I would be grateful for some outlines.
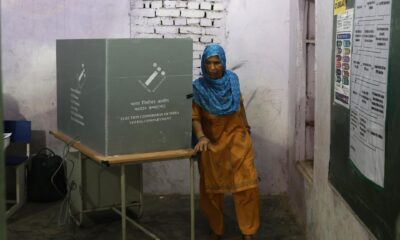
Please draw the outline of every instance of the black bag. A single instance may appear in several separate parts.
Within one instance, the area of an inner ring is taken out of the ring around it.
[[[58,200],[62,198],[66,195],[66,179],[63,160],[60,156],[56,155],[53,151],[47,148],[43,148],[35,155],[31,159],[31,163],[28,169],[27,186],[28,200],[36,202],[49,202]]]

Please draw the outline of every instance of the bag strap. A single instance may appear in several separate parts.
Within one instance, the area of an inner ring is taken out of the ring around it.
[[[36,155],[44,154],[48,155],[49,152],[51,156],[55,156],[56,154],[50,149],[46,147],[45,147],[41,149],[40,149]]]

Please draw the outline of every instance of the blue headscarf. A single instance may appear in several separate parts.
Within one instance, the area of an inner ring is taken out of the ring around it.
[[[240,87],[238,78],[236,74],[229,70],[226,70],[226,62],[225,53],[222,47],[216,44],[211,44],[206,47],[203,53],[201,61],[202,76],[193,82],[193,98],[194,102],[211,114],[220,116],[221,115],[228,115],[238,111],[240,106]],[[211,56],[218,56],[223,66],[223,76],[218,79],[213,79],[208,76],[205,67],[205,61]]]

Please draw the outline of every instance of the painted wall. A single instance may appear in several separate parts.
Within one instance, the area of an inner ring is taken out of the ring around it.
[[[288,133],[293,130],[289,124],[289,119],[292,115],[288,112],[289,106],[289,40],[290,36],[289,27],[290,18],[289,13],[290,0],[276,1],[272,4],[268,1],[258,0],[230,0],[227,5],[226,47],[228,66],[243,65],[236,71],[240,78],[242,92],[245,102],[247,116],[252,129],[252,134],[256,155],[255,161],[261,181],[260,185],[262,193],[281,193],[287,191],[287,157]]]

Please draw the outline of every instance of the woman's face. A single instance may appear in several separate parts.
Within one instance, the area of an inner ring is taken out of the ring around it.
[[[205,60],[205,68],[207,73],[210,78],[217,79],[221,78],[223,75],[223,66],[218,56],[213,56],[211,57],[210,57]]]

